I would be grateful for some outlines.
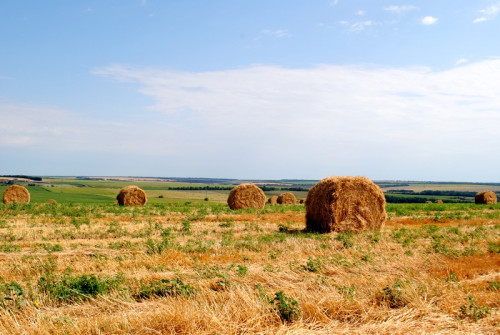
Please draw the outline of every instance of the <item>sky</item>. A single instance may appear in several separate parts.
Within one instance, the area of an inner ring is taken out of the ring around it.
[[[351,176],[362,175],[377,180],[500,182],[500,0],[455,1],[347,0],[162,0],[43,0],[0,0],[0,174],[26,174],[48,176],[141,176],[261,179],[320,179],[330,175]]]

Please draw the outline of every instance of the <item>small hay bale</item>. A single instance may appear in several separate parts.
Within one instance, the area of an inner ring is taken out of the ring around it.
[[[119,205],[126,206],[141,206],[147,203],[147,198],[146,194],[143,190],[136,186],[129,186],[122,188],[117,196],[117,200]]]
[[[6,204],[19,203],[24,204],[28,204],[30,201],[30,193],[25,187],[17,185],[12,185],[5,190],[3,194],[3,203]]]
[[[45,202],[48,204],[57,204],[57,201],[53,199],[50,199]]]
[[[278,196],[272,196],[268,199],[268,203],[271,204],[277,204],[277,202]]]
[[[434,202],[430,201],[427,201],[424,203],[428,204],[432,204]]]
[[[478,204],[496,204],[498,200],[497,199],[497,195],[492,191],[481,191],[483,192],[478,192],[475,196],[475,203]]]
[[[287,193],[283,193],[278,196],[277,201],[278,204],[287,205],[295,204],[296,202],[296,198],[294,194],[289,192],[285,192]]]
[[[252,208],[263,209],[266,201],[266,197],[263,191],[257,186],[253,184],[240,184],[231,190],[228,197],[227,202],[231,209],[237,209]]]
[[[434,202],[437,204],[443,204],[444,203],[443,200],[439,199]]]
[[[306,210],[306,225],[308,230],[317,232],[326,233],[333,231],[337,232],[350,231],[377,230],[381,228],[384,224],[387,218],[385,207],[386,202],[385,197],[381,189],[369,179],[365,177],[329,177],[322,180],[310,189],[305,202]]]

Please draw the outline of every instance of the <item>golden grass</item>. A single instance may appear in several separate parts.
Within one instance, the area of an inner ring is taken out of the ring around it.
[[[0,334],[338,334],[406,334],[410,333],[475,334],[495,334],[500,324],[498,291],[490,287],[500,280],[500,255],[488,248],[499,241],[499,219],[487,219],[467,226],[467,220],[432,222],[393,217],[380,233],[342,234],[333,233],[321,235],[303,233],[305,222],[303,212],[206,214],[170,212],[165,215],[135,215],[131,213],[116,215],[92,213],[87,215],[88,221],[77,228],[70,217],[19,215],[4,218],[0,230],[0,242],[3,246],[0,255],[0,272],[4,283],[17,282],[23,289],[23,305],[17,307],[12,300],[2,300],[0,311]],[[54,263],[53,276],[63,276],[71,268],[71,275],[121,276],[120,288],[82,301],[59,302],[39,289],[38,282],[50,262]],[[133,293],[140,290],[143,283],[178,278],[194,287],[196,292],[191,296],[173,295],[135,299]],[[271,300],[279,290],[298,302],[300,313],[294,321],[283,321]],[[491,314],[476,320],[460,313],[461,306],[467,306],[469,296],[473,297],[479,306],[486,307]],[[147,242],[160,243],[166,237],[170,244],[164,250],[151,252]],[[402,300],[391,307],[390,300],[402,294]],[[46,251],[58,244],[60,250]]]

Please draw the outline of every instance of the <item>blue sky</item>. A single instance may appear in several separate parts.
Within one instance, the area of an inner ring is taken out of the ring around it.
[[[371,0],[279,1],[155,1],[151,0],[79,1],[0,1],[0,174],[73,175],[122,175],[198,177],[319,179],[331,175],[364,175],[374,179],[499,182],[500,112],[500,0],[459,1],[375,1]]]

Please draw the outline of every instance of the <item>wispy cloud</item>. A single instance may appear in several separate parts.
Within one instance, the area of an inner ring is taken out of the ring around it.
[[[480,17],[475,19],[474,18],[473,23],[479,23],[483,22],[488,21],[488,18],[484,17]]]
[[[500,2],[497,3],[491,6],[481,10],[478,12],[482,15],[481,16],[472,21],[474,22],[472,23],[479,23],[491,20],[495,18],[500,12]]]
[[[469,62],[469,60],[465,58],[461,58],[456,61],[456,65],[459,65],[464,64],[468,62]]]
[[[435,17],[431,16],[425,16],[425,17],[421,19],[421,24],[426,25],[433,25],[437,23],[439,19]]]
[[[329,5],[332,6],[336,6],[338,4],[339,0],[333,0],[331,1],[330,1]]]
[[[482,171],[479,178],[474,166],[500,166],[500,158],[491,155],[500,145],[497,127],[500,122],[500,83],[497,79],[500,68],[500,59],[467,64],[445,71],[433,71],[427,68],[392,68],[324,65],[311,68],[290,69],[271,66],[256,66],[225,71],[195,72],[168,71],[152,68],[140,68],[119,64],[94,69],[94,75],[137,86],[138,93],[152,99],[153,103],[141,111],[140,121],[134,116],[121,115],[113,122],[57,108],[15,104],[0,104],[0,148],[17,152],[40,151],[53,148],[88,160],[90,154],[103,153],[131,163],[139,157],[150,156],[135,170],[138,174],[217,176],[267,178],[318,178],[333,174],[366,175],[376,179],[392,178],[396,179],[419,178],[430,180],[495,180],[499,177],[494,169]],[[110,162],[110,173],[116,173],[116,162]],[[488,138],[479,147],[476,143],[478,138]],[[428,161],[437,168],[429,169]],[[81,160],[69,164],[82,165]]]
[[[150,108],[172,120],[195,120],[204,127],[195,129],[194,140],[219,149],[211,152],[216,159],[242,150],[251,157],[257,157],[260,162],[270,159],[278,165],[291,164],[296,152],[302,152],[302,159],[297,168],[311,169],[316,174],[326,174],[333,169],[339,173],[352,174],[389,174],[393,177],[400,176],[396,166],[406,166],[410,174],[426,167],[422,162],[433,161],[447,167],[442,179],[467,178],[453,175],[454,165],[460,162],[462,171],[473,168],[472,163],[464,162],[463,157],[477,157],[485,163],[500,144],[497,132],[500,116],[497,112],[500,107],[500,83],[496,78],[500,70],[500,59],[463,65],[447,71],[435,72],[425,68],[368,68],[357,66],[322,66],[306,69],[290,69],[262,66],[234,70],[202,73],[184,73],[151,69],[135,69],[121,64],[94,70],[95,74],[123,81],[136,81],[140,86],[140,92],[152,98],[157,102]],[[365,170],[344,166],[338,162],[338,157],[368,166]],[[491,140],[479,149],[470,139],[487,137]],[[179,142],[182,149],[195,155],[201,149]],[[326,154],[323,148],[330,148],[335,155]],[[370,162],[380,162],[380,170]],[[498,159],[491,164],[500,164]],[[295,143],[292,148],[287,143]]]
[[[364,31],[367,27],[371,27],[375,24],[373,21],[369,20],[354,22],[352,23],[348,21],[344,20],[340,21],[339,20],[339,24],[348,28],[349,31],[354,32],[359,32]]]
[[[264,29],[260,32],[263,33],[265,35],[274,37],[278,38],[291,37],[292,35],[290,34],[288,30],[284,29],[271,30],[269,29]]]
[[[392,5],[384,8],[384,10],[394,13],[399,14],[403,14],[410,11],[417,10],[418,10],[418,7],[410,5],[406,5],[400,6],[396,5]]]
[[[358,10],[356,13],[356,15],[360,16],[364,16],[366,13],[366,11],[364,10]]]

